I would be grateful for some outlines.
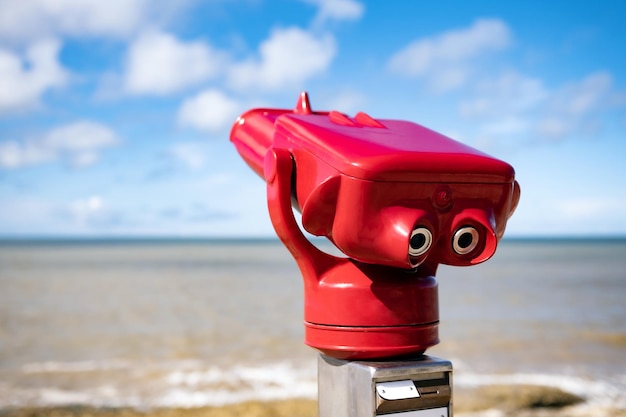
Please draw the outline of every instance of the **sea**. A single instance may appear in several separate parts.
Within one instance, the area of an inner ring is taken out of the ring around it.
[[[12,240],[0,242],[0,408],[76,405],[138,408],[215,406],[253,400],[317,398],[317,352],[303,344],[303,288],[299,270],[287,250],[276,240],[119,240]],[[492,259],[480,265],[462,268],[443,266],[438,269],[441,343],[426,353],[453,361],[455,388],[503,384],[537,385],[557,388],[584,398],[581,407],[626,410],[626,239],[504,239]]]

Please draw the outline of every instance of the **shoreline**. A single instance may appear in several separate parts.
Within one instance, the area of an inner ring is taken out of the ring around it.
[[[455,388],[454,399],[454,412],[456,416],[473,417],[606,417],[626,417],[626,408],[608,405],[596,405],[586,402],[584,398],[557,388],[534,385],[522,385],[510,384]],[[269,401],[253,400],[217,406],[183,407],[119,407],[73,404],[61,405],[10,407],[0,408],[0,417],[233,417],[238,416],[259,417],[317,417],[317,401],[309,398],[290,398]]]

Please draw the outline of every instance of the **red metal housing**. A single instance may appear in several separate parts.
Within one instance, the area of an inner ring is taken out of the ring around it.
[[[377,120],[361,112],[352,118],[338,112],[313,112],[304,92],[294,110],[254,109],[243,114],[232,127],[231,140],[245,161],[266,180],[270,216],[276,232],[297,261],[304,278],[306,343],[330,356],[346,359],[380,358],[421,353],[438,342],[438,300],[435,273],[439,264],[465,266],[480,263],[492,256],[519,198],[519,188],[510,165],[414,123],[395,120]],[[293,216],[292,204],[302,212],[302,226],[310,233],[330,239],[348,258],[339,258],[321,252],[305,238]]]

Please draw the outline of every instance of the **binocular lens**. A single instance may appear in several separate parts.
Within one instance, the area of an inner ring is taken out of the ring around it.
[[[412,231],[410,239],[409,248],[409,255],[413,257],[419,256],[425,253],[430,248],[432,241],[432,234],[427,228],[423,227],[417,227]]]
[[[453,249],[457,254],[462,255],[467,254],[471,252],[475,249],[479,242],[479,233],[475,228],[470,226],[466,226],[459,229],[455,232],[453,239]]]

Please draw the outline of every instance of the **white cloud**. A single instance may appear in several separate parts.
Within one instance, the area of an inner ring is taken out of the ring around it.
[[[196,143],[181,143],[173,146],[169,149],[168,154],[177,161],[192,169],[200,169],[205,165],[206,157],[206,150],[204,146]]]
[[[497,19],[478,19],[470,28],[449,31],[430,38],[418,39],[392,56],[388,63],[388,68],[393,72],[410,77],[423,77],[435,91],[447,91],[461,86],[466,83],[471,72],[471,64],[475,58],[488,52],[497,51],[507,48],[511,42],[511,32],[505,23]]]
[[[479,142],[489,147],[502,140],[510,140],[513,135],[528,135],[536,126],[537,109],[545,107],[551,95],[550,91],[546,88],[541,80],[524,76],[515,72],[506,72],[497,77],[484,80],[475,84],[474,91],[465,99],[460,102],[459,109],[461,115],[474,121],[479,121],[477,124],[480,138]]]
[[[87,219],[96,215],[103,210],[103,202],[101,197],[96,195],[83,199],[76,200],[70,203],[69,210],[81,224],[87,220]]]
[[[314,5],[318,7],[318,12],[314,20],[315,24],[322,24],[329,20],[356,20],[362,17],[364,10],[364,6],[360,2],[353,0],[303,0],[306,2]]]
[[[58,61],[58,57],[61,45],[57,40],[45,40],[32,44],[26,51],[23,57],[17,55],[7,50],[0,49],[0,113],[27,109],[37,106],[41,97],[47,90],[64,86],[68,78],[68,74]]]
[[[505,118],[500,119],[496,119],[496,121],[486,123],[483,127],[484,132],[490,135],[508,135],[526,132],[529,127],[528,122],[523,118],[514,116],[510,116]]]
[[[569,122],[573,119],[580,119],[619,103],[611,99],[613,83],[613,77],[607,72],[601,71],[589,75],[582,80],[568,84],[555,91],[550,100],[548,108],[546,109],[549,114],[548,119],[553,119],[557,118],[563,121]]]
[[[601,113],[608,109],[619,106],[623,107],[624,102],[614,99],[617,95],[613,90],[613,77],[607,71],[599,71],[591,74],[579,81],[567,84],[555,90],[551,96],[545,109],[542,109],[538,124],[537,131],[544,136],[550,139],[562,139],[570,135],[596,133],[602,125],[601,118]]]
[[[29,39],[35,37],[62,34],[110,34],[117,35],[126,33],[136,26],[140,19],[144,0],[104,1],[96,0],[57,0],[53,2],[46,0],[22,0],[18,1],[2,0],[0,4],[0,35],[6,38]]]
[[[537,131],[541,136],[549,138],[559,138],[563,137],[571,131],[570,126],[572,122],[555,117],[544,117],[536,126]]]
[[[336,42],[329,33],[318,38],[311,33],[296,27],[283,29],[275,29],[269,38],[260,45],[258,58],[233,65],[228,74],[230,83],[234,88],[242,90],[248,89],[277,90],[298,86],[307,80],[325,71],[329,66],[337,51]]]
[[[20,168],[24,166],[33,165],[55,159],[55,153],[39,143],[34,141],[27,141],[23,143],[16,141],[7,141],[0,144],[0,166],[3,168]]]
[[[581,80],[550,89],[540,80],[509,71],[496,78],[477,83],[474,91],[469,98],[460,102],[459,110],[462,116],[479,122],[480,134],[489,138],[497,137],[510,139],[511,136],[519,135],[526,142],[541,140],[557,140],[597,131],[598,127],[602,125],[600,115],[603,110],[621,104],[618,100],[611,99],[616,95],[612,90],[613,84],[611,75],[606,72],[597,72],[589,75]]]
[[[514,113],[518,113],[534,109],[538,105],[547,100],[550,93],[541,80],[535,78],[531,78],[515,72],[506,72],[497,77],[488,79],[477,83],[473,95],[460,103],[460,110],[462,115],[468,117],[481,117],[485,116],[502,118]]]
[[[100,230],[109,233],[115,230],[124,230],[121,227],[128,225],[128,216],[123,212],[111,206],[104,198],[99,195],[93,195],[85,198],[76,199],[61,206],[55,208],[52,214],[56,216],[57,223],[60,219],[69,229],[80,230]]]
[[[333,96],[327,106],[323,106],[329,109],[336,109],[344,113],[355,113],[363,110],[363,106],[367,103],[368,99],[363,93],[352,90],[346,90],[344,91],[337,91]]]
[[[200,130],[212,132],[220,130],[232,124],[241,110],[241,106],[235,101],[217,90],[210,89],[201,92],[194,96],[185,100],[181,106],[178,113],[178,122],[184,126],[189,126]]]
[[[0,144],[0,167],[9,169],[13,169],[63,159],[73,166],[80,167],[91,165],[97,161],[100,150],[117,144],[121,141],[114,132],[106,126],[90,121],[79,121],[52,129],[40,138],[20,142],[16,141],[8,141]]]
[[[206,184],[206,188],[210,188],[227,187],[232,186],[234,179],[231,173],[224,172],[217,172],[219,173],[214,173],[204,179],[203,183]]]
[[[111,0],[107,1],[97,0],[0,0],[0,37],[17,41],[24,41],[28,42],[42,37],[67,35],[72,36],[109,36],[118,37],[127,36],[143,26],[147,22],[166,18],[172,11],[171,3],[175,2],[168,0],[155,1],[141,0]]]
[[[43,146],[47,148],[55,151],[62,156],[68,158],[72,165],[77,166],[85,166],[90,165],[97,161],[98,157],[98,151],[103,148],[110,147],[118,144],[120,140],[112,130],[101,124],[89,121],[81,121],[59,127],[52,130],[45,136],[42,142]]]
[[[124,91],[133,94],[153,94],[162,95],[172,93],[197,84],[217,75],[224,61],[223,55],[212,49],[207,43],[200,41],[183,42],[172,35],[164,32],[150,30],[143,33],[130,45],[126,58],[126,70],[123,77]]]

